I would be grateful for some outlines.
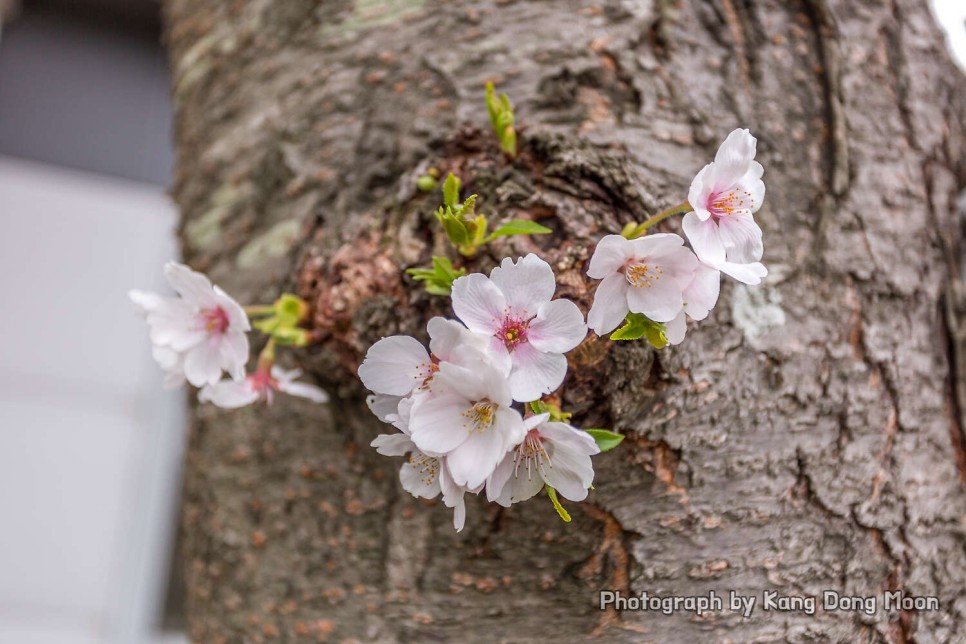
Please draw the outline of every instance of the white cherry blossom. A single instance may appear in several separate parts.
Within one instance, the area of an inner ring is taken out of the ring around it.
[[[588,315],[588,324],[599,336],[611,332],[623,321],[628,312],[641,313],[656,322],[668,322],[675,319],[684,307],[684,291],[692,282],[700,263],[692,252],[683,245],[684,240],[676,234],[659,233],[629,240],[620,235],[608,235],[600,240],[591,259],[587,273],[591,278],[604,280],[597,287],[594,302]]]
[[[529,429],[524,440],[507,454],[489,477],[486,484],[488,500],[507,506],[533,497],[546,485],[553,487],[564,497],[575,502],[584,500],[593,481],[594,473],[590,456],[600,452],[598,445],[590,434],[565,423],[548,420],[548,413],[528,418]]]
[[[489,354],[508,356],[511,363],[509,382],[513,399],[523,402],[533,401],[558,388],[565,377],[567,364],[564,354],[578,345],[587,334],[582,312],[573,302],[565,299],[552,300],[556,287],[556,280],[550,265],[532,253],[514,262],[507,258],[487,276],[480,274],[465,275],[454,281],[452,289],[452,304],[457,317],[471,330],[490,338]]]
[[[242,307],[217,286],[213,286],[206,276],[178,263],[170,262],[164,266],[165,277],[180,297],[170,298],[140,291],[130,291],[129,296],[145,317],[150,328],[150,337],[154,346],[166,349],[155,356],[167,371],[181,366],[185,377],[192,385],[201,386],[218,382],[223,371],[238,381],[244,377],[249,351],[247,333],[250,329],[249,321]]]
[[[482,485],[506,452],[525,437],[526,431],[521,414],[511,407],[512,399],[506,374],[492,364],[482,361],[476,366],[466,367],[446,362],[440,363],[438,371],[430,384],[430,395],[416,399],[411,412],[410,427],[413,442],[424,453],[434,456],[446,456],[447,467],[456,484],[473,490]]]
[[[241,381],[223,380],[211,385],[206,385],[199,393],[199,401],[209,402],[221,408],[234,409],[249,405],[259,400],[264,400],[270,405],[273,401],[275,391],[310,400],[317,403],[328,403],[329,397],[325,391],[313,385],[294,381],[302,374],[301,370],[286,370],[273,365],[270,369],[260,368]]]
[[[733,130],[719,148],[713,162],[705,166],[695,177],[690,187],[688,201],[694,210],[683,217],[682,227],[696,254],[704,262],[744,283],[757,284],[767,272],[760,262],[763,252],[762,233],[753,216],[763,202],[766,189],[762,180],[763,170],[761,164],[754,160],[757,141],[746,128]]]

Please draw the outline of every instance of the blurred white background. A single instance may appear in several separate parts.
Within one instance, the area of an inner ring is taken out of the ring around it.
[[[174,207],[163,193],[171,178],[170,110],[157,4],[149,0],[0,0],[0,121],[0,339],[0,575],[0,644],[146,643],[185,640],[176,578],[170,576],[184,440],[184,394],[163,392],[159,373],[150,357],[145,328],[125,296],[130,287],[162,290],[161,265],[176,255]],[[931,0],[962,66],[966,68],[966,0]]]
[[[174,239],[176,211],[164,192],[170,181],[172,164],[168,85],[157,4],[143,0],[74,0],[25,2],[18,8],[8,0],[0,0],[0,15],[7,19],[0,40],[0,293],[0,503],[0,644],[146,643],[185,640],[179,621],[179,592],[169,592],[184,439],[184,392],[165,392],[149,351],[144,322],[136,316],[125,294],[132,287],[163,290],[161,265],[178,254]]]

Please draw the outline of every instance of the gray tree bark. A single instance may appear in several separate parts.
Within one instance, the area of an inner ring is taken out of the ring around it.
[[[327,641],[629,641],[966,642],[966,450],[964,444],[966,333],[960,260],[963,217],[955,201],[966,184],[964,78],[951,62],[925,2],[914,0],[603,0],[598,4],[504,0],[167,1],[165,7],[177,114],[178,173],[173,193],[182,210],[185,257],[244,302],[269,302],[286,288],[310,300],[321,343],[290,357],[334,394],[328,407],[281,399],[272,407],[229,412],[196,407],[188,457],[183,525],[191,636],[198,642]],[[456,172],[492,216],[533,218],[555,230],[552,236],[503,240],[468,266],[487,271],[499,257],[537,251],[558,271],[565,295],[590,305],[585,264],[597,238],[686,197],[688,184],[728,132],[739,125],[756,133],[769,193],[760,213],[771,277],[758,289],[726,282],[716,311],[679,346],[656,352],[640,343],[585,342],[573,355],[561,398],[578,426],[612,428],[630,436],[620,448],[597,458],[596,488],[586,503],[568,504],[575,521],[563,525],[544,498],[503,510],[473,498],[465,532],[454,534],[449,509],[410,498],[397,482],[398,461],[377,456],[367,443],[384,428],[366,411],[355,370],[370,343],[393,332],[423,336],[427,318],[447,311],[445,299],[428,297],[401,272],[447,250],[431,215],[440,197],[416,192],[414,179],[430,167]],[[602,588],[662,595],[760,593],[878,595],[889,589],[939,597],[940,611],[775,613],[704,615],[598,611],[598,592]],[[488,127],[483,98],[484,81],[492,80],[516,102],[521,154],[512,164],[501,157]]]

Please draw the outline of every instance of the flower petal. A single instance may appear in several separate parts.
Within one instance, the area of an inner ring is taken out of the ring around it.
[[[684,309],[672,320],[665,323],[665,336],[669,344],[673,345],[677,345],[684,341],[687,329],[687,323]]]
[[[558,388],[563,381],[567,370],[567,360],[561,353],[545,353],[538,350],[529,343],[524,343],[517,346],[512,353],[513,367],[509,377],[510,392],[514,400],[521,402],[528,402],[536,400]]]
[[[259,396],[246,381],[223,380],[213,384],[206,385],[199,393],[198,399],[202,402],[209,402],[221,408],[234,409],[249,405],[258,400]]]
[[[462,415],[469,407],[468,401],[455,395],[444,395],[437,397],[430,397],[421,402],[418,407],[414,408],[410,424],[412,439],[419,449],[431,455],[443,455],[451,452],[465,442],[471,433],[463,424],[467,421]]]
[[[182,300],[170,298],[164,298],[156,307],[147,314],[147,319],[150,329],[150,337],[153,344],[161,346],[167,346],[177,351],[185,351],[204,341],[208,336],[199,322],[198,313],[194,307]]]
[[[407,434],[397,433],[399,434],[381,434],[371,441],[370,445],[376,449],[377,453],[386,456],[402,456],[416,448]]]
[[[423,345],[410,336],[393,336],[380,339],[370,347],[363,362],[359,368],[358,373],[365,387],[376,393],[404,396],[409,394],[423,382],[429,374],[430,357]]]
[[[597,287],[593,304],[588,314],[588,326],[599,335],[603,335],[612,331],[622,322],[629,311],[627,303],[626,293],[630,287],[623,275],[619,273],[614,273],[605,278]]]
[[[767,274],[767,270],[765,266],[759,262],[744,264],[739,264],[728,262],[722,262],[714,266],[714,267],[740,282],[750,285],[758,285]]]
[[[159,307],[165,298],[154,293],[137,290],[129,290],[128,295],[140,314],[144,316]]]
[[[504,295],[507,306],[519,315],[533,315],[541,305],[551,300],[556,288],[556,279],[549,264],[532,253],[514,262],[509,258],[504,258],[501,264],[490,272],[490,279]]]
[[[681,310],[684,304],[683,295],[683,290],[677,281],[669,274],[663,277],[643,286],[631,286],[627,292],[627,303],[630,311],[643,314],[655,322],[664,322],[672,320]]]
[[[627,261],[633,257],[633,247],[629,240],[620,235],[607,235],[598,242],[590,261],[586,274],[593,279],[603,279],[619,270]]]
[[[701,261],[714,265],[725,260],[725,248],[718,231],[718,226],[712,218],[702,221],[695,212],[685,214],[682,220],[682,227],[695,253]]]
[[[366,398],[367,405],[374,415],[382,422],[390,422],[389,416],[398,414],[398,406],[401,399],[399,396],[394,396],[383,394],[373,394]]]
[[[199,308],[209,308],[217,304],[212,284],[208,278],[203,274],[192,270],[186,265],[174,262],[167,262],[164,267],[164,275],[171,286],[187,303]]]
[[[683,295],[685,302],[685,310],[690,318],[697,320],[703,320],[716,305],[720,291],[720,271],[704,264],[699,264],[695,272],[694,277],[688,287],[684,289]]]
[[[468,435],[463,443],[447,454],[446,463],[455,483],[471,488],[482,485],[494,470],[500,460],[506,452],[504,436],[495,425],[482,431],[474,431]]]
[[[292,396],[304,398],[316,403],[327,403],[329,400],[329,394],[317,386],[301,382],[284,382],[280,381],[277,386],[278,390]]]
[[[584,500],[587,495],[587,491],[593,480],[594,474],[590,456],[567,448],[562,444],[555,444],[551,457],[551,465],[545,468],[545,477],[547,484],[554,488],[566,499],[577,502]]]
[[[478,273],[473,273],[456,279],[453,283],[451,296],[453,309],[456,315],[470,330],[489,336],[496,332],[500,326],[507,308],[506,298],[500,289],[487,277]]]
[[[531,322],[527,331],[527,339],[538,351],[564,353],[574,348],[586,337],[587,327],[584,322],[583,315],[575,303],[566,299],[559,299],[543,304],[538,310],[535,319]]]
[[[757,141],[755,137],[751,135],[749,130],[740,128],[732,131],[720,146],[716,154],[713,167],[713,190],[727,189],[736,184],[747,172],[751,163],[755,159]]]
[[[685,241],[678,235],[670,233],[652,233],[652,234],[629,241],[633,248],[633,256],[638,259],[663,257],[669,254],[680,250]]]
[[[593,437],[585,431],[561,422],[552,421],[542,423],[538,429],[539,435],[559,447],[564,447],[572,451],[589,456],[600,453],[600,449]]]
[[[759,261],[763,254],[762,231],[750,213],[746,212],[741,214],[723,217],[718,221],[718,235],[725,248],[728,261],[741,264]]]
[[[220,366],[226,372],[235,380],[242,380],[245,376],[245,370],[249,355],[249,344],[247,336],[244,332],[230,330],[218,337],[213,338],[208,342],[215,341],[219,344]]]
[[[434,498],[439,495],[441,490],[439,476],[442,465],[438,459],[427,456],[415,450],[401,468],[399,474],[400,481],[404,489],[417,498]]]
[[[185,376],[192,385],[199,387],[209,384],[213,385],[219,381],[221,374],[221,361],[220,357],[221,343],[214,337],[209,339],[190,349],[185,354]]]
[[[215,295],[216,305],[227,315],[229,322],[229,328],[234,330],[247,331],[251,330],[250,321],[242,306],[235,300],[216,285],[213,289]]]

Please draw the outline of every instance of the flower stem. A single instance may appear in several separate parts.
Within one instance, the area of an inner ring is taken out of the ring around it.
[[[274,364],[275,356],[276,341],[274,337],[270,337],[268,341],[260,353],[258,360],[258,368],[263,369],[269,369]]]
[[[272,305],[251,305],[242,307],[248,316],[260,316],[272,314],[275,310]]]
[[[623,233],[626,238],[630,239],[634,239],[644,234],[648,228],[674,215],[687,213],[693,210],[692,206],[686,201],[654,215],[643,222]]]

